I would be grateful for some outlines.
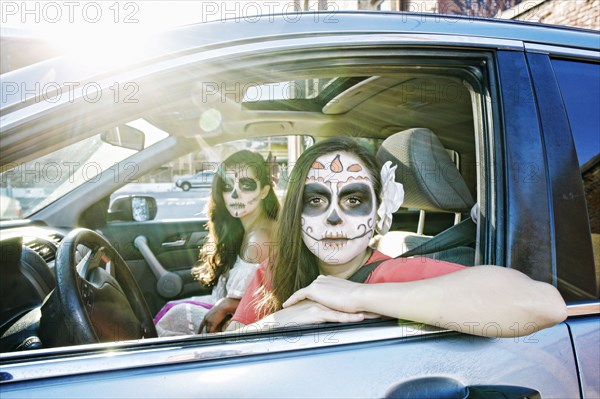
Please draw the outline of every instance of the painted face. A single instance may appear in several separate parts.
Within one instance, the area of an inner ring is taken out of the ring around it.
[[[228,211],[233,217],[242,218],[254,212],[259,208],[263,193],[260,187],[260,183],[255,174],[254,169],[242,165],[232,170],[227,170],[225,181],[223,185],[223,198]]]
[[[344,264],[364,253],[374,232],[376,204],[372,180],[367,169],[357,157],[348,153],[340,152],[328,154],[318,158],[313,164],[306,179],[303,196],[302,233],[304,243],[322,262],[329,264]]]

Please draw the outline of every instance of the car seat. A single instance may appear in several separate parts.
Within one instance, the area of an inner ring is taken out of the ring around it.
[[[419,226],[417,232],[391,231],[376,240],[376,248],[389,256],[395,257],[424,243],[433,237],[423,234],[424,215],[426,211],[455,213],[455,226],[460,220],[460,216],[474,208],[474,201],[465,181],[448,153],[434,133],[427,128],[412,128],[392,135],[383,142],[377,153],[377,157],[382,164],[389,160],[396,165],[396,180],[404,185],[405,196],[402,207],[420,210]],[[460,246],[422,255],[465,265],[474,265],[475,250],[467,246]]]

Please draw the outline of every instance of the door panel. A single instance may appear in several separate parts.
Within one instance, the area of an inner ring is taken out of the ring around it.
[[[199,248],[202,244],[207,233],[205,229],[206,219],[183,219],[181,220],[166,220],[146,222],[113,222],[103,228],[102,232],[118,251],[128,264],[145,296],[152,312],[156,312],[164,304],[166,300],[209,293],[210,289],[202,286],[191,276],[191,268],[196,264]],[[172,297],[165,297],[157,291],[158,275],[153,270],[136,247],[135,241],[138,236],[144,236],[151,251],[165,271],[174,273],[180,277],[183,284],[179,294]]]
[[[278,397],[382,397],[407,381],[429,377],[449,383],[458,388],[476,385],[507,385],[528,388],[539,392],[542,397],[580,397],[576,368],[567,325],[561,324],[526,337],[493,339],[448,332],[419,336],[405,326],[371,327],[356,329],[306,329],[301,337],[298,332],[274,335],[238,336],[227,343],[206,344],[201,347],[182,344],[179,349],[163,351],[132,360],[138,369],[108,371],[80,376],[53,379],[52,384],[34,381],[3,386],[3,398],[20,397],[19,388],[27,387],[29,395],[51,397],[79,397],[84,390],[92,392],[98,397]],[[151,361],[153,356],[164,358],[163,364],[144,368],[138,366]],[[128,356],[135,357],[135,353],[122,353],[118,357],[119,362]],[[388,338],[399,331],[402,338]]]
[[[111,223],[102,229],[102,233],[109,239],[125,260],[133,260],[143,258],[135,246],[134,241],[137,236],[142,235],[147,238],[149,247],[157,257],[164,257],[165,262],[164,267],[170,270],[177,270],[190,265],[181,265],[180,260],[196,262],[198,246],[202,244],[206,234],[205,225],[207,220],[199,219],[170,220],[143,222],[121,222]],[[179,244],[173,245],[177,240],[182,240]],[[171,257],[176,258],[177,261],[168,258]]]

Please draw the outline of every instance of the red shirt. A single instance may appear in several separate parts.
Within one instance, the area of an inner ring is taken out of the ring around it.
[[[365,282],[367,284],[390,282],[406,282],[420,280],[435,277],[457,271],[465,268],[465,266],[424,257],[412,258],[392,258],[376,250],[374,250],[372,255],[365,264],[372,263],[384,259],[390,259],[380,264],[370,275]],[[259,315],[257,310],[256,305],[260,299],[258,289],[263,285],[270,290],[270,281],[265,281],[266,262],[263,262],[258,268],[256,274],[249,284],[232,319],[246,325],[252,324],[267,315]]]

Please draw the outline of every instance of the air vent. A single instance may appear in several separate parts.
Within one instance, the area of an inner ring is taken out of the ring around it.
[[[25,245],[37,253],[48,263],[53,262],[56,257],[56,247],[54,242],[45,240],[38,238],[32,238],[28,240],[26,238],[24,245]]]
[[[53,233],[48,236],[51,241],[53,242],[56,247],[58,246],[64,237],[64,235],[57,233]]]

